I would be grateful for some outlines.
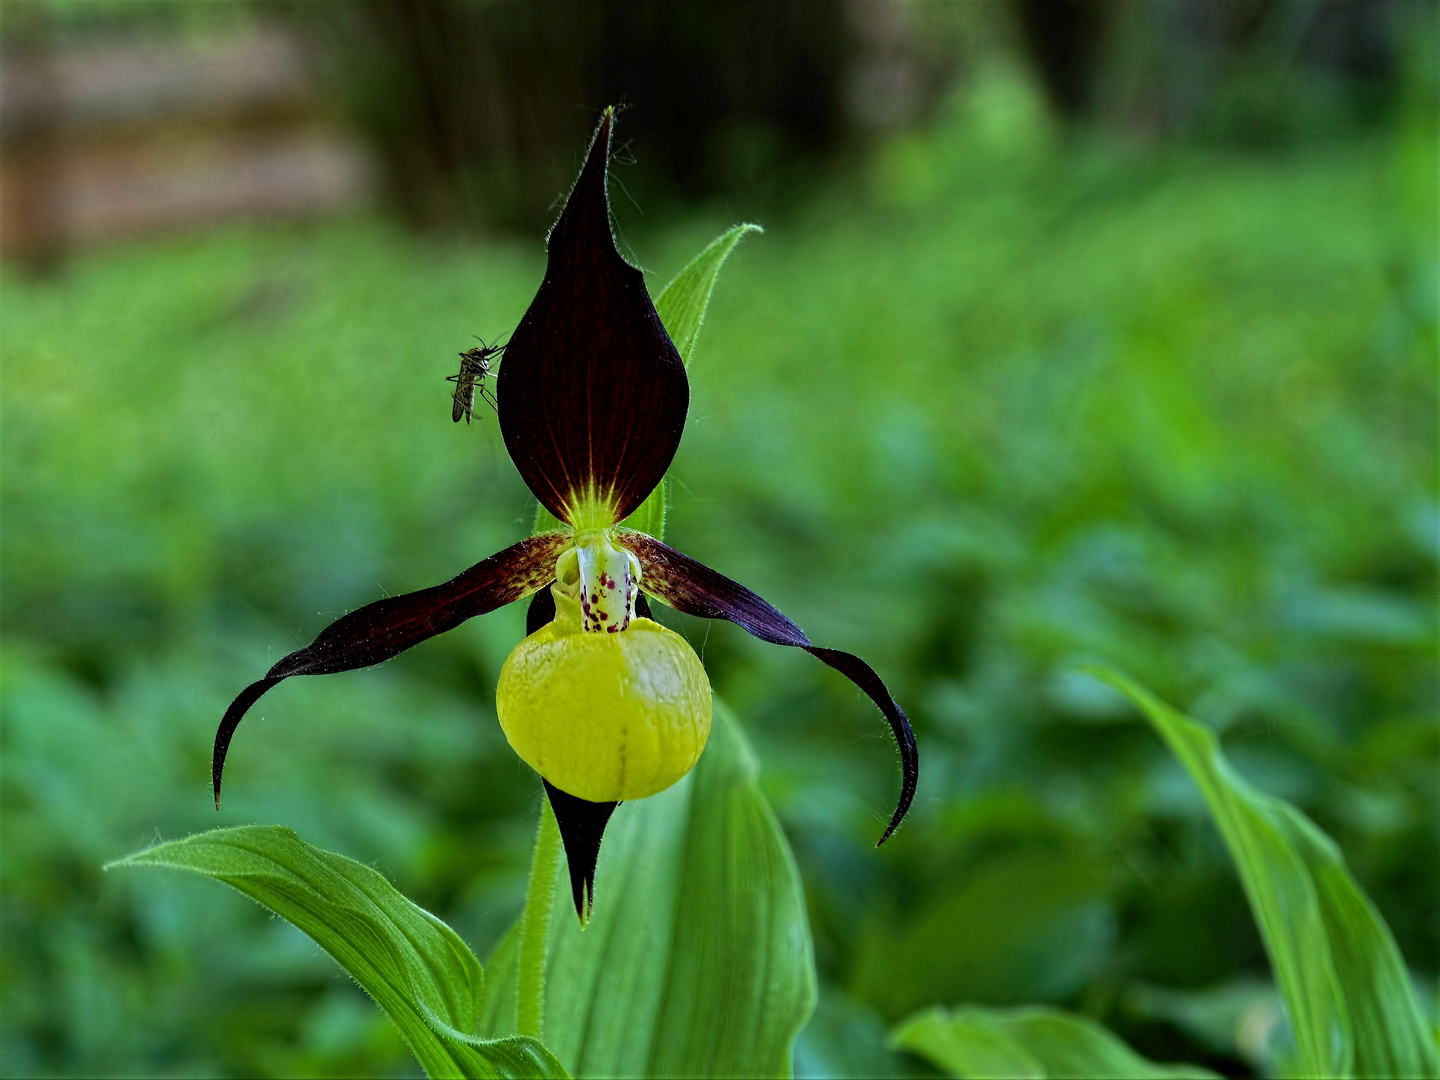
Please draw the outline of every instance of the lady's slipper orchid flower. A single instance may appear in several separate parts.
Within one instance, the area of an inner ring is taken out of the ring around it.
[[[510,456],[539,502],[562,523],[562,529],[524,539],[438,586],[373,602],[336,620],[310,645],[285,657],[235,699],[220,722],[214,746],[213,781],[217,808],[226,749],[243,715],[265,692],[289,676],[327,674],[375,665],[481,614],[534,593],[525,637],[505,663],[497,691],[497,712],[509,743],[542,777],[562,831],[577,912],[584,918],[593,902],[593,875],[604,826],[619,801],[655,795],[687,774],[704,748],[711,721],[711,691],[703,667],[686,640],[651,619],[646,594],[688,614],[732,621],[763,641],[804,649],[854,682],[881,709],[899,744],[903,777],[900,799],[880,844],[895,830],[912,803],[919,771],[916,745],[908,720],[871,667],[853,654],[816,647],[792,621],[752,591],[655,539],[621,524],[661,482],[679,444],[690,399],[686,370],[652,303],[640,271],[620,257],[611,232],[606,177],[613,114],[607,109],[564,209],[548,238],[548,269],[536,297],[510,339],[497,380],[499,425]]]

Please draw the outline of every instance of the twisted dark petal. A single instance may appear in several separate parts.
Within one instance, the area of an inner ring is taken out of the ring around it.
[[[477,616],[519,599],[553,579],[555,559],[570,540],[569,535],[555,533],[531,537],[484,560],[444,584],[400,596],[384,598],[349,613],[325,628],[312,644],[279,660],[264,678],[245,688],[228,708],[217,731],[212,762],[212,777],[217,809],[223,768],[230,740],[245,713],[269,689],[290,676],[329,674],[375,665]]]
[[[611,234],[606,178],[613,115],[607,109],[568,201],[548,240],[549,265],[537,295],[509,340],[497,378],[499,424],[510,456],[537,499],[560,520],[571,521],[571,506],[588,495],[612,504],[616,522],[632,513],[661,480],[678,447],[688,407],[689,388],[682,360],[657,315],[640,271],[620,257]]]
[[[902,768],[902,790],[896,809],[879,842],[884,844],[910,809],[918,782],[918,750],[907,716],[890,695],[882,680],[865,661],[849,653],[814,646],[796,624],[751,590],[646,534],[620,529],[616,540],[637,555],[642,567],[641,588],[679,611],[708,618],[729,620],[766,642],[802,648],[851,680],[879,707],[889,724],[899,746]]]
[[[594,902],[594,876],[604,830],[619,802],[590,802],[561,791],[545,779],[544,786],[557,820],[565,849],[574,904],[582,925],[586,923]]]

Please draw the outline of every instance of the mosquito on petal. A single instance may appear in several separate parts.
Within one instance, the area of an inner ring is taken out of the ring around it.
[[[447,381],[456,383],[453,393],[452,421],[458,423],[463,417],[468,424],[471,420],[477,395],[493,408],[497,408],[497,403],[492,392],[486,386],[486,381],[492,374],[492,359],[502,353],[505,347],[501,345],[488,345],[480,338],[480,346],[459,353],[461,366],[457,375],[447,377]]]

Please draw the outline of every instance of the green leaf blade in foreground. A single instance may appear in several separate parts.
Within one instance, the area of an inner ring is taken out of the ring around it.
[[[1110,1032],[1092,1020],[1047,1007],[1025,1007],[1012,1009],[960,1008],[950,1011],[936,1006],[898,1025],[893,1036],[895,1045],[926,1058],[952,1076],[960,1078],[1005,1077],[1030,1080],[1065,1077],[1089,1080],[1206,1080],[1217,1074],[1195,1065],[1160,1065],[1140,1056]]]
[[[733,226],[710,243],[666,286],[655,300],[656,310],[686,365],[690,363],[714,286],[724,262],[742,239],[750,232],[764,232],[758,224],[745,223]]]
[[[1258,791],[1232,770],[1211,730],[1179,713],[1125,677],[1099,668],[1090,672],[1122,693],[1139,708],[1197,782],[1234,860],[1281,989],[1295,1036],[1299,1071],[1308,1076],[1440,1077],[1440,1055],[1416,997],[1396,942],[1377,910],[1355,881],[1334,843],[1294,806]]]
[[[558,917],[552,935],[546,982],[545,1040],[576,1076],[788,1076],[794,1040],[814,1009],[816,986],[807,915],[798,872],[777,821],[758,788],[756,763],[729,711],[717,700],[709,744],[692,774],[665,793],[619,807],[608,828],[597,871],[595,908],[585,931],[573,918]],[[490,993],[481,1031],[496,1035],[514,1030],[517,933],[513,928],[490,959]]]
[[[474,1034],[485,996],[484,973],[473,952],[448,925],[408,900],[376,871],[351,859],[307,845],[291,830],[278,826],[252,826],[215,830],[150,848],[109,864],[106,868],[147,866],[186,870],[226,883],[292,923],[330,954],[392,1019],[429,1077],[562,1077],[566,1074],[553,1055],[536,1040],[514,1037],[486,1042]]]

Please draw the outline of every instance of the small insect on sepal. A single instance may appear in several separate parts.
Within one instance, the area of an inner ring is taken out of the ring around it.
[[[480,346],[460,353],[461,367],[457,375],[446,377],[456,384],[453,394],[452,421],[458,423],[462,417],[469,423],[473,414],[476,394],[493,409],[497,409],[497,402],[493,394],[485,385],[492,372],[491,360],[503,353],[504,345],[488,345],[480,338]]]

